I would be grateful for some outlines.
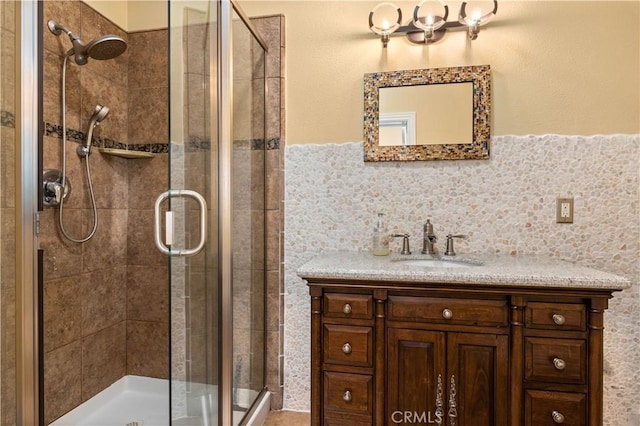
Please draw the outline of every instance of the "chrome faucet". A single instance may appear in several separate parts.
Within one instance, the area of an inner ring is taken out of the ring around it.
[[[423,248],[421,252],[423,254],[435,255],[434,245],[437,240],[437,236],[433,233],[433,226],[429,219],[428,219],[423,227]]]

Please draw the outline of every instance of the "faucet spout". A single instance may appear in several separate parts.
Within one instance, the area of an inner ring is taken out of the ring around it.
[[[435,250],[434,245],[437,240],[437,236],[435,235],[433,229],[433,225],[428,218],[423,227],[423,248],[421,252],[422,254],[435,255]]]

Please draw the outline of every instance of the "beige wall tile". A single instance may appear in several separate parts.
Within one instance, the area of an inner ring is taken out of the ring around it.
[[[166,88],[144,88],[129,90],[128,140],[132,143],[168,143],[168,100]]]
[[[127,241],[127,263],[130,265],[152,265],[165,266],[167,263],[167,258],[159,252],[153,243],[154,239],[154,210],[145,210],[129,209],[128,214]]]
[[[122,321],[114,325],[82,339],[82,401],[85,401],[110,385],[124,375],[126,370],[126,329],[125,322]]]
[[[167,323],[136,321],[127,321],[127,374],[138,375],[160,378],[168,378],[169,374],[169,341],[168,332],[169,327]]]
[[[82,402],[82,371],[81,367],[82,357],[82,346],[80,341],[75,341],[51,352],[45,357],[44,370],[44,392],[47,398],[46,400],[44,417],[47,424],[69,411]]]
[[[169,319],[169,298],[168,275],[168,267],[156,266],[139,266],[129,265],[127,268],[127,289],[126,294],[127,312],[126,316],[127,320],[133,320],[163,322],[167,323]]]
[[[82,274],[51,281],[45,281],[44,286],[43,300],[44,312],[44,351],[47,353],[53,350],[80,339],[82,335],[82,297],[81,290]]]
[[[97,230],[92,239],[82,245],[83,254],[83,271],[87,272],[114,268],[114,267],[126,265],[127,253],[127,210],[123,209],[98,209],[98,225]],[[93,216],[91,210],[87,209],[83,211],[83,223],[84,235],[88,235],[91,229],[93,222]]]
[[[103,269],[81,275],[82,319],[82,333],[83,337],[87,336],[124,321],[126,316],[126,298],[127,294],[126,267],[122,265],[112,269]]]
[[[156,197],[168,189],[168,155],[164,154],[160,154],[151,159],[132,161],[127,161],[128,175],[128,206],[132,209],[153,209]]]
[[[129,34],[129,89],[146,88],[157,88],[159,87],[168,88],[168,78],[167,69],[168,59],[167,55],[168,41],[168,33],[166,29],[164,30],[148,31]]]

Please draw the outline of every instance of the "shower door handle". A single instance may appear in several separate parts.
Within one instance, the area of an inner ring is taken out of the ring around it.
[[[202,195],[195,191],[189,190],[168,190],[158,196],[155,202],[155,220],[154,233],[156,246],[163,254],[173,256],[192,256],[198,254],[204,247],[206,240],[206,222],[207,206],[206,201]],[[162,202],[171,197],[180,197],[191,198],[197,201],[200,208],[200,242],[196,247],[187,249],[178,249],[166,246],[173,246],[173,211],[166,211],[166,231],[165,238],[166,244],[162,241],[161,234],[161,216],[160,209]]]

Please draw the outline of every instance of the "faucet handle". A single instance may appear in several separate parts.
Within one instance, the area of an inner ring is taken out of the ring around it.
[[[395,237],[401,237],[403,238],[403,242],[401,254],[404,255],[410,255],[411,253],[409,245],[409,239],[410,235],[405,233],[406,234],[393,234],[390,236]]]
[[[457,234],[455,235],[449,234],[445,237],[447,238],[446,245],[446,249],[444,255],[449,256],[455,256],[454,246],[453,242],[453,238],[466,239],[469,237],[467,235]]]

